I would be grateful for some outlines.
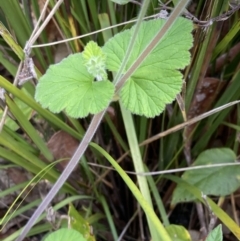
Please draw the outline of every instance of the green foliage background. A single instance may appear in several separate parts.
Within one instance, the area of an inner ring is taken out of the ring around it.
[[[93,141],[98,143],[108,152],[113,160],[118,161],[124,170],[136,171],[132,163],[132,159],[137,158],[141,160],[147,170],[166,170],[190,165],[202,152],[214,147],[226,147],[233,151],[235,155],[239,156],[239,106],[228,108],[203,120],[192,126],[166,136],[154,142],[148,142],[148,138],[165,131],[183,122],[186,117],[190,118],[235,100],[239,100],[240,90],[239,51],[233,51],[237,48],[239,41],[239,15],[235,13],[228,19],[222,19],[205,28],[195,24],[194,43],[191,53],[192,59],[190,65],[183,71],[186,87],[183,97],[185,108],[180,109],[177,102],[171,103],[161,115],[153,119],[148,119],[141,116],[133,116],[132,122],[124,123],[126,113],[118,103],[114,103],[107,113],[97,135]],[[6,103],[21,129],[12,129],[10,125],[5,125],[0,135],[0,157],[10,162],[0,168],[7,168],[11,165],[23,168],[35,176],[54,160],[53,156],[46,144],[52,133],[62,130],[78,140],[81,140],[90,121],[90,117],[80,121],[61,113],[56,115],[43,108],[34,100],[35,88],[33,84],[28,82],[20,89],[12,85],[20,61],[24,58],[23,49],[33,29],[33,14],[38,18],[40,14],[40,9],[37,0],[19,2],[14,0],[0,1],[0,30],[2,38],[0,40],[0,61],[2,66],[0,80],[0,86],[15,97],[6,97]],[[84,217],[93,228],[95,234],[99,239],[106,240],[109,234],[116,241],[123,229],[135,214],[137,203],[129,188],[115,172],[98,167],[92,167],[91,163],[109,166],[106,154],[101,155],[97,144],[91,142],[89,150],[82,158],[80,168],[79,180],[71,179],[64,185],[62,191],[71,195],[55,205],[56,211],[60,208],[66,212],[66,206],[70,203],[77,204],[75,200],[84,199],[82,206],[78,211],[82,212]],[[73,0],[64,2],[55,15],[55,22],[59,28],[61,37],[68,38],[89,33],[102,28],[136,18],[140,8],[138,4],[130,3],[123,5],[118,5],[110,1],[83,1]],[[170,198],[174,184],[160,176],[147,177],[150,193],[149,197],[157,216],[161,217],[165,226],[170,224],[167,215]],[[192,1],[196,9],[187,8],[198,18],[205,20],[219,16],[229,9],[228,1]],[[111,37],[121,31],[131,27],[132,22],[97,34],[93,34],[67,43],[68,52],[76,53],[82,51],[85,44],[91,40],[96,41],[101,47]],[[32,53],[38,77],[45,73],[49,66],[54,63],[54,54],[56,50],[56,46],[33,48]],[[21,203],[22,198],[15,203],[22,206],[13,216],[7,215],[8,219],[1,220],[3,224],[40,203],[40,198],[31,204],[25,202]],[[238,227],[214,206],[214,212],[222,221],[231,224],[231,232],[240,239]],[[31,230],[30,235],[48,232],[52,225],[40,222]],[[139,237],[139,223],[135,218],[126,235],[135,238]],[[54,183],[61,173],[54,167],[47,171],[44,178]],[[27,186],[25,182],[9,188],[0,194],[3,197]],[[146,15],[151,15],[158,12],[159,3],[155,0],[151,0]],[[45,43],[49,41],[49,34],[52,28],[46,28],[36,43]],[[13,240],[19,235],[20,230],[16,230],[3,238],[4,241]],[[24,115],[24,107],[18,104],[19,100],[29,105],[28,115]],[[185,185],[199,199],[198,190]],[[198,103],[199,98],[204,96],[204,93],[209,101]],[[231,56],[231,61],[219,61],[226,55]],[[124,160],[120,159],[130,148],[132,155],[126,154]],[[55,1],[50,0],[50,10],[55,5]],[[144,141],[145,145],[139,148],[137,144]],[[133,130],[137,140],[131,139],[132,135]],[[174,7],[177,1],[173,1],[170,6]],[[86,195],[76,195],[80,192]],[[143,219],[144,227],[147,222]],[[136,178],[131,176],[135,183]],[[52,41],[57,39],[53,36]]]

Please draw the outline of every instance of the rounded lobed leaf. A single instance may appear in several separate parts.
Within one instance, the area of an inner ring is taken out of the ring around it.
[[[48,235],[44,241],[77,241],[86,241],[86,239],[77,231],[73,229],[62,228]]]
[[[179,18],[172,27],[165,35],[160,42],[150,54],[146,58],[140,66],[126,82],[120,92],[120,97],[122,102],[125,107],[135,114],[144,115],[148,117],[153,117],[160,114],[164,109],[166,104],[171,103],[175,98],[177,94],[181,91],[182,85],[182,75],[178,70],[184,68],[190,61],[190,56],[189,49],[191,48],[193,39],[191,32],[193,28],[191,21],[183,18]],[[121,33],[116,35],[106,43],[103,49],[107,56],[107,68],[111,71],[117,72],[119,69],[127,49],[134,27],[129,30],[126,30]],[[129,60],[124,71],[126,72],[150,42],[163,25],[166,20],[160,19],[156,19],[144,22],[143,22],[141,26]]]
[[[226,196],[230,194],[240,187],[240,180],[239,176],[240,170],[240,166],[223,166],[221,167],[216,167],[203,169],[193,170],[186,171],[182,176],[185,181],[198,188],[202,191],[204,195]],[[234,163],[236,159],[236,155],[231,149],[225,148],[215,148],[204,151],[200,154],[194,163],[194,166],[202,165],[206,165],[226,163]],[[184,188],[178,184],[174,191],[173,196],[172,203],[175,204],[182,201],[192,201],[196,198]]]
[[[114,94],[114,86],[109,80],[99,81],[94,81],[94,77],[88,72],[86,66],[84,66],[82,54],[78,53],[69,56],[58,64],[50,66],[46,74],[41,77],[36,88],[35,99],[45,108],[49,108],[49,110],[55,113],[58,113],[64,109],[68,115],[75,118],[81,118],[85,117],[89,114],[95,114],[103,110],[107,107]]]

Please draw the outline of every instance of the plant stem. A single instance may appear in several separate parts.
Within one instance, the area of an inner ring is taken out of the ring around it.
[[[105,110],[94,116],[88,129],[85,135],[76,151],[63,172],[48,194],[40,205],[29,220],[19,236],[16,241],[22,241],[43,211],[44,211],[63,185],[72,172],[75,167],[78,163],[80,158],[81,158],[93,137],[105,113],[107,108]],[[164,35],[167,32],[184,9],[189,1],[190,0],[181,0],[178,4],[162,28],[153,39],[151,42],[134,63],[127,72],[120,80],[116,86],[116,91],[119,91],[125,82],[133,73],[147,56],[154,48],[158,44],[160,40]],[[34,42],[35,37],[30,41]],[[39,30],[41,32],[43,24]],[[48,18],[44,21],[46,22]],[[158,240],[152,239],[156,241]]]
[[[141,155],[136,134],[135,127],[133,121],[132,115],[131,115],[130,111],[126,110],[122,104],[120,104],[122,116],[124,121],[125,128],[131,152],[131,154],[134,166],[135,172],[140,173],[146,172],[145,171]],[[138,185],[139,183],[139,188],[143,196],[148,203],[150,207],[153,207],[149,189],[147,182],[147,180],[145,176],[137,175]],[[157,231],[156,230],[154,225],[150,219],[147,213],[146,214],[147,220],[151,235],[152,240],[159,240]]]
[[[17,241],[22,241],[35,223],[40,215],[47,209],[47,207],[58,192],[72,172],[78,163],[80,158],[81,158],[93,137],[105,113],[105,110],[94,116],[88,129],[85,135],[73,156],[57,181],[39,206],[29,220],[19,236],[16,240]]]

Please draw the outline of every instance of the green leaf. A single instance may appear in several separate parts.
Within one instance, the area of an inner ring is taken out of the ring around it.
[[[78,53],[78,54],[71,55],[58,64],[50,66],[45,75],[41,77],[37,86],[36,89],[35,99],[45,108],[49,108],[49,110],[55,113],[58,113],[64,109],[68,115],[75,118],[81,118],[85,117],[89,114],[95,114],[106,108],[114,95],[114,85],[108,80],[95,82],[93,76],[89,73],[84,65],[82,54]]]
[[[226,196],[230,194],[240,187],[240,175],[239,177],[240,170],[240,166],[225,166],[221,167],[217,167],[186,171],[182,176],[182,179],[201,190],[204,195]],[[228,163],[234,163],[237,158],[235,154],[231,149],[225,148],[213,148],[205,151],[201,153],[195,161],[193,166],[204,165],[208,166],[213,164]],[[183,201],[190,201],[195,200],[195,197],[186,190],[186,189],[179,185],[178,184],[175,190],[174,190],[172,203],[176,204],[175,203]]]
[[[191,48],[193,39],[191,32],[193,28],[191,21],[183,18],[179,18],[165,35],[161,41],[151,53],[146,58],[140,66],[126,82],[120,92],[120,97],[123,104],[127,109],[136,114],[143,115],[149,117],[153,117],[160,114],[165,109],[165,105],[172,102],[181,90],[182,86],[182,74],[178,71],[190,63],[190,54],[188,50]],[[116,35],[106,43],[103,49],[107,56],[107,68],[111,71],[117,72],[119,69],[125,54],[134,29],[134,27],[129,30],[126,30],[121,33]],[[133,49],[129,60],[125,68],[125,72],[129,69],[142,51],[146,48],[157,32],[163,25],[166,20],[159,19],[147,21],[142,23]]]
[[[45,241],[78,241],[86,241],[86,239],[77,231],[73,229],[62,228],[50,234],[46,237]]]
[[[222,226],[221,224],[219,225],[209,233],[205,241],[222,241],[223,239]]]
[[[101,48],[95,42],[91,41],[86,45],[83,54],[84,63],[87,68],[88,72],[94,76],[98,81],[105,80],[107,79],[106,66],[106,57]]]
[[[91,227],[89,224],[80,214],[74,207],[70,202],[69,207],[69,209],[68,214],[70,218],[70,223],[72,228],[82,234],[84,238],[88,241],[95,241],[95,238],[92,233]]]
[[[172,241],[191,241],[191,238],[189,233],[183,226],[177,225],[170,225],[166,227],[166,230],[171,238]]]

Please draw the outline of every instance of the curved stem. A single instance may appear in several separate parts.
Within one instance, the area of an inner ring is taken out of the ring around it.
[[[72,158],[57,181],[53,186],[45,198],[42,202],[29,220],[26,225],[23,229],[21,233],[16,240],[17,241],[22,241],[35,223],[40,215],[45,211],[52,200],[66,181],[78,163],[80,158],[81,158],[93,137],[97,129],[100,124],[103,117],[106,111],[106,109],[98,114],[96,114],[93,118],[89,127],[85,135],[77,149]]]

